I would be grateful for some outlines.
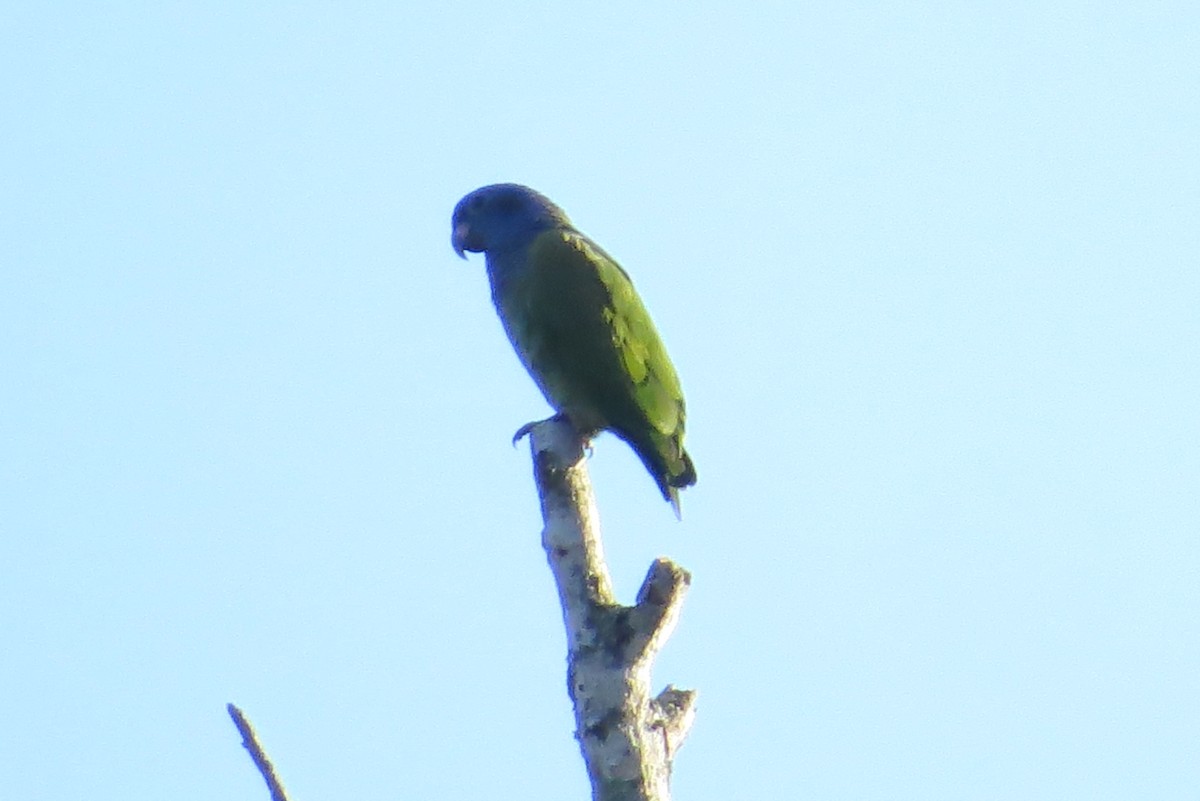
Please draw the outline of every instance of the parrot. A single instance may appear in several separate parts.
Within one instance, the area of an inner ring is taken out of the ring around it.
[[[484,253],[492,299],[503,327],[519,358],[559,418],[565,418],[585,442],[608,430],[631,446],[680,520],[679,490],[697,483],[693,460],[684,448],[685,402],[677,374],[655,326],[625,270],[597,244],[576,229],[564,211],[543,194],[520,184],[500,183],[478,188],[460,199],[452,214],[452,247],[463,260],[467,252]]]

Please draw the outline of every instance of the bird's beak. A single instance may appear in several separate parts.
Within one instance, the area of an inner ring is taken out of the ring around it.
[[[468,223],[464,222],[460,222],[454,226],[452,237],[452,245],[454,250],[461,259],[466,259],[465,252],[470,231]]]

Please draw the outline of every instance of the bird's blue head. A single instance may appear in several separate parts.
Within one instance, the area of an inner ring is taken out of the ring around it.
[[[561,226],[571,226],[565,213],[545,196],[527,187],[517,184],[506,183],[486,186],[469,193],[456,205],[452,218],[452,245],[457,254],[465,259],[465,251],[502,255],[518,250],[526,245],[540,232]]]

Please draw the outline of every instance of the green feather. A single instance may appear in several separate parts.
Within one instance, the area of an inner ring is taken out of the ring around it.
[[[678,509],[677,488],[695,483],[695,470],[682,445],[686,409],[680,383],[653,322],[624,270],[598,246],[574,230],[557,228],[540,233],[529,246],[526,269],[511,278],[496,299],[504,325],[521,358],[549,401],[587,435],[609,428],[633,447],[669,501]]]

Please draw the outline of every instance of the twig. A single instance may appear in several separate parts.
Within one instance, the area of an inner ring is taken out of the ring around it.
[[[243,739],[242,745],[246,748],[267,785],[270,792],[272,801],[288,801],[287,794],[275,772],[274,767],[259,742],[251,724],[240,709],[236,705],[229,703],[226,708]]]
[[[694,721],[696,693],[669,687],[652,700],[650,693],[651,665],[675,626],[691,574],[664,557],[653,562],[633,606],[617,604],[604,560],[597,511],[586,470],[582,443],[568,422],[553,418],[529,426],[535,474],[544,519],[543,542],[562,605],[568,645],[568,689],[574,705],[578,739],[592,784],[594,801],[668,801],[672,760]]]

